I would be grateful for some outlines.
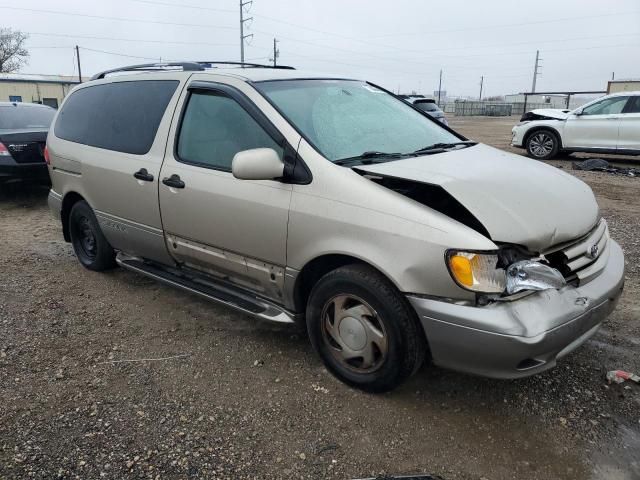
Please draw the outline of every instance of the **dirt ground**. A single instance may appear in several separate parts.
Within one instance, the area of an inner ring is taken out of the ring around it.
[[[306,340],[295,329],[263,323],[119,268],[104,275],[81,268],[46,207],[46,189],[15,184],[0,191],[0,478],[76,479],[170,478],[328,478],[349,479],[390,474],[429,473],[447,479],[640,479],[640,385],[607,385],[604,377],[607,370],[620,368],[640,372],[640,179],[572,171],[568,160],[551,162],[586,181],[594,189],[613,236],[625,250],[627,265],[626,288],[619,306],[599,333],[550,372],[518,381],[487,380],[427,366],[399,390],[385,395],[367,395],[339,383],[325,371]],[[452,118],[451,125],[469,137],[507,150],[514,119]]]

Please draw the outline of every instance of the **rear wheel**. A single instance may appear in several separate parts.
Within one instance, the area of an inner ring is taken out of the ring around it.
[[[539,160],[546,160],[555,157],[560,149],[559,140],[556,134],[548,130],[538,130],[529,135],[526,142],[526,146],[529,156]]]
[[[115,256],[115,252],[104,236],[100,228],[94,213],[90,206],[84,201],[78,201],[71,209],[69,220],[69,231],[73,248],[78,259],[85,268],[96,271],[101,271],[116,267]]]
[[[423,362],[426,349],[424,336],[415,314],[406,300],[388,280],[378,272],[365,265],[349,265],[330,272],[320,279],[311,292],[307,308],[307,324],[310,341],[330,372],[346,383],[367,391],[380,392],[391,390],[398,386],[418,369]]]

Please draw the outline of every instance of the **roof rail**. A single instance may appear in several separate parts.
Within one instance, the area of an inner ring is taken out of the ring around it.
[[[204,66],[196,62],[159,62],[157,63],[153,63],[133,65],[104,71],[93,76],[90,80],[94,80],[101,79],[110,74],[120,72],[143,71],[160,71],[167,67],[182,67],[182,71],[201,71],[205,69]]]
[[[176,67],[181,67],[183,71],[202,71],[206,68],[211,68],[215,65],[229,65],[253,68],[268,68],[294,70],[294,67],[283,65],[276,66],[244,62],[226,61],[197,61],[193,62],[163,62],[143,64],[133,65],[107,70],[96,74],[89,80],[96,80],[105,78],[109,74],[121,72],[148,71],[161,71],[167,68]]]
[[[195,63],[205,66],[210,67],[214,65],[229,65],[245,67],[256,68],[282,69],[291,70],[295,70],[295,68],[291,66],[283,65],[269,65],[253,63],[244,62],[228,61],[198,61]]]

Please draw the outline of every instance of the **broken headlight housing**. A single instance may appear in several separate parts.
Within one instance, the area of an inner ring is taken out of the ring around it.
[[[548,265],[546,261],[541,258],[526,258],[518,248],[508,247],[496,252],[488,252],[449,250],[446,255],[447,266],[452,277],[460,287],[475,292],[489,294],[505,294],[509,295],[524,291],[534,291],[552,289],[559,289],[566,285],[566,280],[560,271]]]
[[[506,274],[504,269],[498,267],[498,256],[497,252],[475,252],[469,251],[449,250],[446,255],[446,260],[447,266],[452,277],[459,286],[465,289],[482,293],[503,293],[506,287]]]

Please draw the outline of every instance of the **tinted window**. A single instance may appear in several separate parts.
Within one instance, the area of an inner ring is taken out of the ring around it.
[[[73,93],[63,105],[55,125],[55,135],[60,138],[74,142],[115,151],[134,154],[145,154],[150,150],[160,122],[167,106],[179,82],[172,80],[155,80],[151,81],[126,81],[92,86],[81,89]]]
[[[629,97],[612,97],[593,104],[588,106],[583,109],[583,115],[598,115],[617,114],[621,113]]]
[[[282,158],[282,149],[242,107],[231,98],[211,92],[191,94],[182,122],[178,139],[177,153],[180,160],[185,162],[198,164],[224,170],[230,170],[233,157],[240,151],[256,148],[273,148]]]
[[[629,103],[627,104],[623,113],[640,113],[640,96],[635,96],[630,98]]]
[[[445,143],[456,142],[460,139],[424,116],[403,101],[369,84],[358,81],[334,80],[292,80],[288,81],[266,81],[255,84],[283,113],[294,126],[328,159],[332,161],[357,156],[369,151],[408,153],[435,143]]]
[[[414,104],[418,109],[419,109],[426,112],[434,112],[439,110],[438,106],[435,103],[431,102],[418,102]]]
[[[0,106],[0,129],[17,129],[40,128],[49,128],[56,111],[50,108],[40,107],[4,106]]]

